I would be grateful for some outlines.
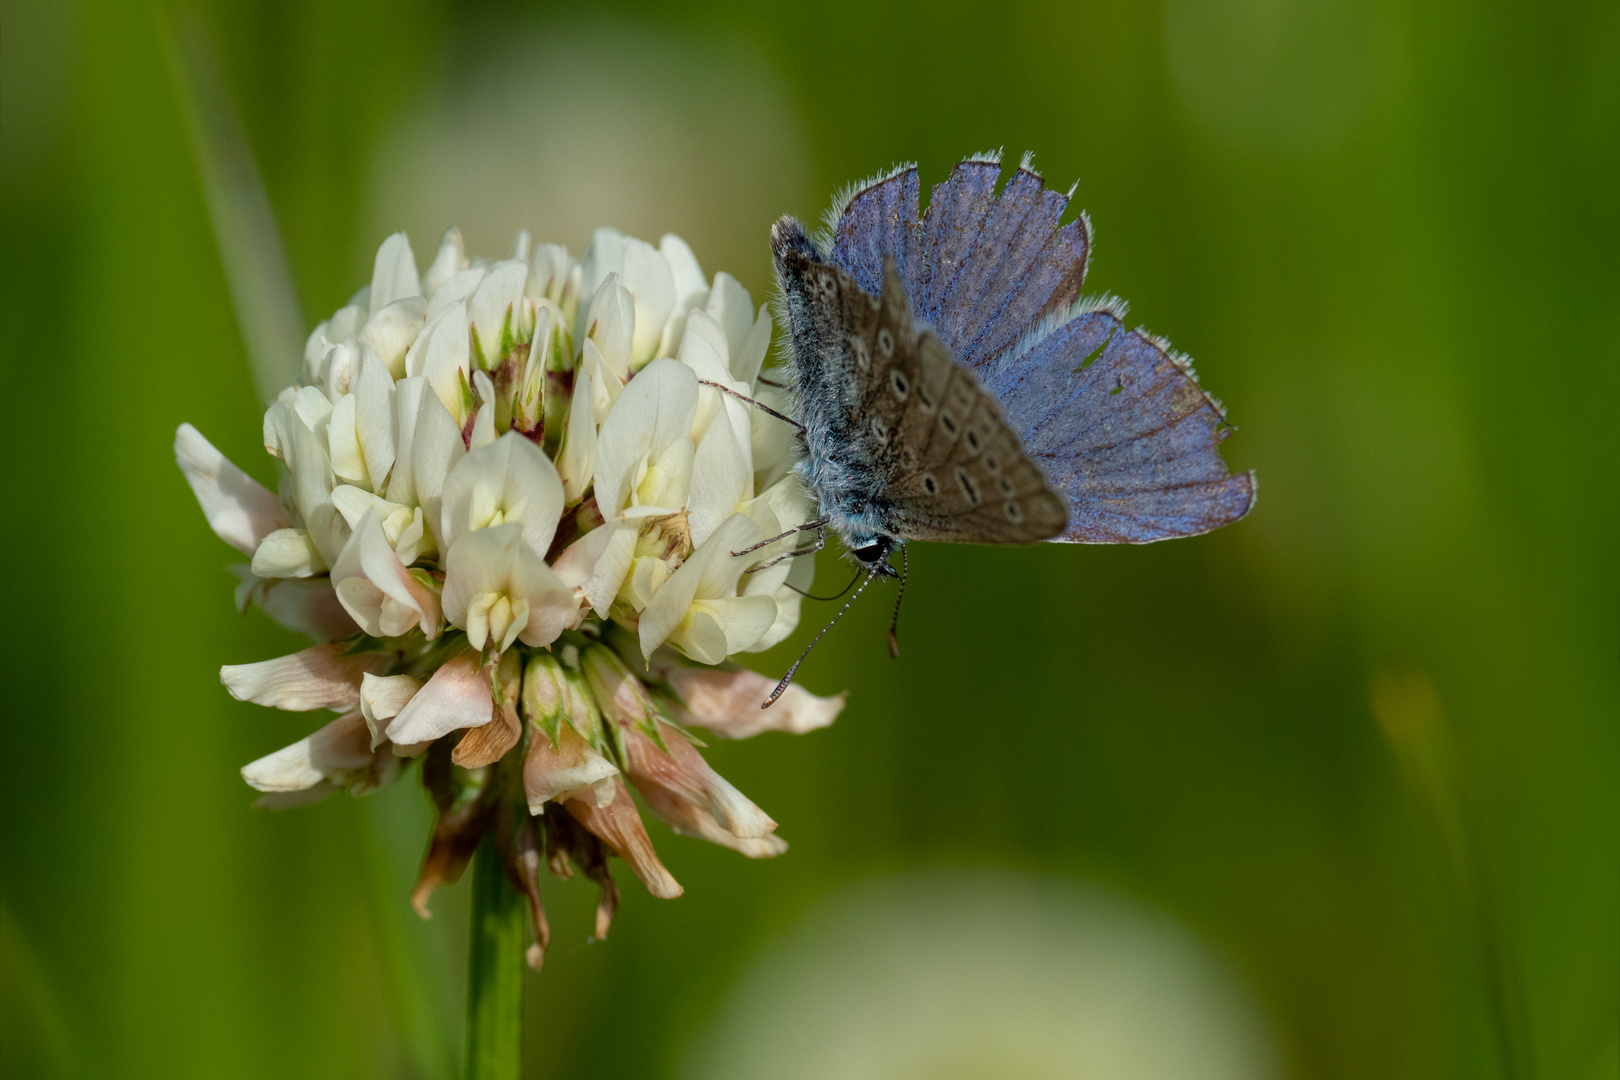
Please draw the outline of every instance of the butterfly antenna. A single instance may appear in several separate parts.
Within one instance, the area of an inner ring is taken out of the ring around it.
[[[892,658],[898,659],[899,653],[897,634],[898,618],[905,588],[908,563],[906,548],[901,545],[902,563],[899,588],[887,638],[889,651]]]
[[[785,674],[765,702],[761,704],[762,709],[767,708],[775,702],[790,684],[795,673],[814,647],[825,635],[845,614],[879,571],[875,568],[871,571],[866,573],[865,578],[855,592],[823,630],[819,632]]]
[[[832,601],[841,598],[861,577],[863,572],[858,568],[851,580],[839,593],[828,596],[816,596],[806,591],[785,583],[786,587],[807,599],[819,601]]]

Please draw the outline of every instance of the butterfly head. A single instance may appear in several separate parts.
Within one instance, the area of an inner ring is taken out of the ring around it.
[[[869,542],[850,547],[850,553],[858,564],[870,571],[891,578],[897,578],[900,574],[889,564],[888,557],[897,545],[897,541],[887,536],[869,538]]]

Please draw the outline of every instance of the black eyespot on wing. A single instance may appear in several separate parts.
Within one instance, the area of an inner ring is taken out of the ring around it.
[[[937,481],[933,475],[924,473],[921,478],[923,489],[931,496],[939,494],[939,486]]]
[[[1016,501],[1009,500],[1004,503],[1004,513],[1008,521],[1016,525],[1022,522],[1023,515],[1021,508]]]
[[[895,396],[901,401],[905,401],[909,393],[910,387],[910,382],[902,372],[898,368],[890,370],[890,383]]]
[[[877,334],[877,346],[880,353],[885,357],[891,356],[894,348],[894,339],[892,333],[887,327],[882,327]]]
[[[953,414],[948,410],[942,409],[939,414],[939,422],[941,427],[948,435],[954,439],[957,435],[959,431],[959,426]]]
[[[978,483],[964,467],[958,466],[955,470],[955,477],[965,496],[973,507],[979,506],[982,500]]]

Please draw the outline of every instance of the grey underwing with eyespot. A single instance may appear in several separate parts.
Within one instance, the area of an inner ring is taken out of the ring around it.
[[[834,204],[826,236],[813,240],[791,216],[773,226],[772,244],[782,315],[791,333],[789,372],[802,424],[800,472],[829,526],[864,564],[882,566],[891,547],[911,539],[1008,545],[1050,540],[1098,543],[1140,543],[1206,532],[1243,517],[1255,503],[1254,472],[1229,474],[1217,448],[1230,431],[1221,405],[1199,387],[1188,360],[1142,331],[1123,328],[1124,304],[1079,298],[1092,245],[1088,219],[1058,224],[1069,197],[1047,189],[1025,159],[998,195],[999,154],[959,162],[919,217],[917,169],[911,164],[857,187]]]

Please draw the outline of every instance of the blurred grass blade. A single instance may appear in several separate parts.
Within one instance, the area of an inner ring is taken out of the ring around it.
[[[155,10],[173,78],[195,152],[207,206],[233,304],[261,401],[267,403],[299,377],[305,333],[297,296],[271,208],[244,129],[229,90],[213,36],[197,12],[159,4]]]
[[[28,1075],[66,1080],[88,1075],[82,1059],[81,1044],[73,1035],[67,1015],[48,978],[5,904],[0,903],[0,1076]]]
[[[155,11],[176,89],[192,141],[218,249],[259,396],[266,404],[300,376],[304,332],[295,289],[271,208],[240,119],[235,110],[213,36],[196,12],[157,4]],[[389,1000],[416,1074],[429,1080],[449,1080],[455,1066],[439,1010],[425,988],[426,959],[400,914],[403,896],[374,816],[379,807],[372,806],[373,817],[361,831],[366,863],[366,885],[390,983]]]
[[[1423,673],[1411,670],[1386,670],[1375,675],[1371,687],[1371,702],[1376,719],[1390,745],[1404,784],[1438,843],[1454,903],[1479,954],[1503,1076],[1511,1080],[1531,1080],[1534,1071],[1521,986],[1515,956],[1496,911],[1488,878],[1471,830],[1461,766],[1434,684]]]
[[[390,843],[389,833],[398,832],[401,824],[418,827],[421,823],[398,813],[398,799],[384,800],[379,791],[367,799],[362,830],[363,857],[367,861],[369,902],[389,983],[388,997],[415,1073],[424,1080],[453,1080],[457,1072],[455,1050],[445,1022],[446,1009],[432,989],[447,981],[429,953],[422,926],[406,901],[417,869],[414,863],[406,863],[397,844]],[[417,846],[420,837],[412,834],[406,842]]]

